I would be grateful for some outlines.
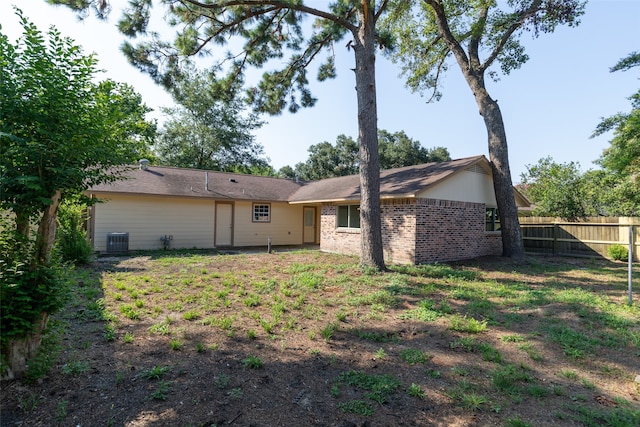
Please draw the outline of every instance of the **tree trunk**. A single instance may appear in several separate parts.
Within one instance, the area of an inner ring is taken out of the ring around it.
[[[358,11],[359,26],[358,31],[354,36],[355,68],[358,114],[358,131],[360,155],[360,171],[361,193],[360,213],[361,241],[361,266],[372,267],[382,271],[386,269],[384,258],[381,228],[380,193],[380,166],[377,133],[377,113],[375,71],[375,19],[373,11],[368,7],[368,2],[363,0],[362,9]]]
[[[39,350],[42,342],[43,335],[48,323],[49,314],[43,312],[39,318],[34,323],[32,333],[25,337],[11,340],[8,345],[8,353],[6,355],[8,366],[2,374],[1,380],[6,380],[20,378],[24,375],[28,367],[28,362],[34,358]]]
[[[57,214],[60,202],[61,195],[61,191],[58,189],[52,198],[52,202],[44,211],[38,229],[38,235],[36,243],[36,249],[33,262],[37,265],[44,265],[48,264],[51,258],[51,252],[55,241]]]
[[[453,54],[468,85],[473,93],[480,112],[484,120],[488,135],[489,158],[492,164],[494,191],[501,221],[501,232],[503,247],[503,256],[516,257],[521,257],[525,254],[524,249],[509,166],[507,140],[503,120],[499,106],[489,95],[486,89],[484,81],[484,70],[480,65],[477,47],[480,40],[471,38],[468,57],[461,44],[454,36],[450,29],[442,2],[438,1],[424,0],[434,11],[438,28],[438,32],[443,38],[449,49]]]
[[[19,210],[14,210],[15,216],[16,232],[21,236],[28,238],[30,230],[30,219],[28,215],[24,212]]]
[[[513,188],[509,164],[507,139],[502,115],[497,102],[491,98],[484,88],[476,88],[474,92],[480,113],[484,120],[488,135],[489,156],[492,166],[494,190],[500,218],[503,249],[503,256],[510,257],[523,257],[525,254]]]
[[[24,337],[11,340],[8,345],[8,354],[6,355],[9,365],[6,372],[2,373],[2,379],[20,378],[26,371],[28,361],[35,357],[39,349],[42,342],[42,338],[48,322],[49,314],[42,312],[40,316],[34,323],[31,334]],[[36,245],[34,256],[31,262],[33,268],[39,268],[46,265],[50,262],[52,250],[55,240],[57,214],[61,197],[61,192],[59,189],[53,196],[51,200],[51,204],[47,206],[42,215],[38,230]]]

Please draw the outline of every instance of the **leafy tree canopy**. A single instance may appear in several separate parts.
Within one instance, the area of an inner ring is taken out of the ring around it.
[[[575,220],[589,216],[640,216],[640,187],[630,180],[621,179],[620,175],[614,171],[605,169],[582,172],[578,163],[574,162],[561,164],[556,163],[550,156],[539,160],[537,165],[527,165],[527,172],[522,175],[522,182],[518,187],[535,206],[533,215],[558,217],[569,220]]]
[[[629,98],[632,105],[631,113],[619,113],[613,116],[603,119],[594,132],[593,136],[601,135],[609,131],[613,131],[613,138],[610,147],[605,149],[598,163],[608,170],[618,173],[623,177],[627,177],[635,180],[636,184],[640,185],[640,89]],[[622,59],[610,71],[625,71],[640,65],[640,53],[634,52]]]
[[[326,141],[312,146],[307,150],[310,154],[306,162],[297,164],[294,168],[287,166],[279,170],[281,176],[293,178],[299,178],[307,181],[333,177],[358,174],[359,162],[358,144],[352,138],[345,135],[339,135],[334,146]],[[448,150],[443,147],[436,147],[429,149],[422,147],[419,141],[411,139],[402,131],[391,133],[385,130],[379,130],[378,134],[380,157],[380,166],[382,170],[425,163],[451,160]]]
[[[557,164],[550,156],[539,160],[536,165],[527,165],[527,172],[522,174],[522,180],[520,188],[523,192],[534,204],[534,215],[545,216],[555,216],[570,220],[587,217],[587,210],[584,203],[585,195],[582,180],[582,176],[579,163],[571,162],[567,164]]]
[[[18,15],[24,30],[21,38],[12,45],[6,35],[0,33],[0,153],[0,208],[13,210],[32,218],[49,205],[54,194],[59,191],[65,194],[82,192],[89,186],[117,178],[105,172],[112,166],[130,163],[146,152],[155,134],[155,124],[146,120],[145,116],[150,110],[131,86],[108,80],[96,84],[93,80],[98,71],[96,56],[86,54],[68,38],[63,37],[53,26],[45,36],[17,10]]]
[[[183,73],[181,79],[170,89],[177,106],[172,108],[162,108],[168,120],[164,123],[155,146],[160,162],[171,166],[245,173],[256,171],[264,171],[269,168],[268,159],[263,156],[264,151],[262,146],[254,141],[252,131],[262,125],[255,114],[245,112],[243,103],[236,99],[221,99],[217,90],[215,78],[210,74],[192,69],[187,73]]]
[[[628,177],[624,179],[617,173],[603,168],[603,170],[591,170],[586,172],[582,178],[585,197],[585,203],[588,216],[640,216],[640,185]]]

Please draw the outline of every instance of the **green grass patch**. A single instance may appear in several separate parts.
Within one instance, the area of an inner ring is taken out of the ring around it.
[[[339,375],[335,382],[335,386],[347,386],[364,392],[364,397],[379,404],[383,404],[388,402],[392,395],[396,392],[400,385],[400,381],[396,377],[389,375],[373,375],[367,374],[361,371],[351,370]]]

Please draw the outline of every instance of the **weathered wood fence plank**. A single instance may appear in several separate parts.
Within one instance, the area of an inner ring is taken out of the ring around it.
[[[608,247],[618,244],[627,247],[629,243],[629,227],[632,227],[633,261],[640,261],[640,218],[634,217],[599,217],[587,218],[583,221],[573,222],[564,221],[558,218],[546,217],[520,217],[520,223],[526,252],[577,256],[608,257]]]

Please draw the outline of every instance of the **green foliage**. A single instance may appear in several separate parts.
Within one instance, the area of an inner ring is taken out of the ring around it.
[[[255,141],[252,131],[262,125],[255,114],[244,115],[243,107],[239,99],[227,99],[227,94],[220,94],[215,82],[215,76],[191,69],[183,74],[170,89],[177,107],[161,109],[167,118],[159,134],[159,138],[154,146],[159,155],[159,161],[163,164],[181,167],[243,173],[251,173],[257,168],[268,168],[268,159],[264,158],[263,147]]]
[[[60,321],[51,320],[44,332],[42,343],[34,357],[27,362],[28,366],[24,376],[26,383],[33,383],[46,376],[58,360],[59,355],[62,350],[61,342],[63,338],[64,326]]]
[[[249,356],[244,359],[243,359],[242,363],[245,368],[252,369],[258,369],[262,367],[263,365],[263,361],[257,356],[253,355],[249,355]]]
[[[452,160],[448,151],[445,147],[436,147],[429,149],[422,147],[419,141],[410,138],[402,131],[391,133],[385,130],[379,130],[378,134],[380,158],[380,167],[382,170],[433,162],[442,162]]]
[[[279,171],[280,175],[290,178],[298,178],[309,181],[341,176],[354,175],[359,173],[359,148],[357,142],[352,138],[345,135],[339,135],[336,140],[335,146],[326,141],[309,147],[309,158],[303,163],[298,163],[293,169],[289,166],[283,168]],[[380,165],[381,170],[426,163],[451,160],[447,149],[443,147],[436,147],[429,149],[422,147],[419,142],[410,138],[402,131],[393,134],[385,130],[378,130],[378,137]]]
[[[108,167],[129,163],[145,150],[155,131],[155,125],[144,120],[144,116],[149,110],[130,86],[107,81],[96,84],[92,81],[98,71],[96,58],[92,55],[84,55],[79,47],[52,27],[45,36],[17,10],[17,14],[23,27],[23,35],[13,44],[9,43],[8,38],[0,32],[0,58],[4,59],[0,71],[0,99],[3,107],[0,111],[0,167],[3,171],[0,175],[0,207],[33,217],[49,205],[56,191],[63,189],[65,194],[80,193],[91,185],[116,179]]]
[[[171,368],[168,366],[153,366],[155,367],[142,371],[140,374],[140,376],[146,379],[151,380],[158,380],[160,379],[170,372]]]
[[[152,392],[151,391],[150,397],[155,400],[167,400],[168,394],[171,389],[171,383],[167,381],[161,381],[156,384],[156,386]]]
[[[67,363],[62,366],[62,370],[63,374],[70,375],[77,375],[89,371],[90,367],[89,363],[85,361],[72,361]]]
[[[574,408],[577,413],[576,419],[586,427],[598,427],[602,426],[615,427],[628,427],[640,425],[640,410],[627,407],[616,407],[608,409],[591,408],[587,406],[578,405]]]
[[[344,385],[353,387],[358,390],[364,390],[367,398],[379,404],[383,404],[387,402],[400,386],[400,382],[397,378],[390,375],[370,375],[360,371],[351,370],[341,373],[336,380],[336,385]]]
[[[449,328],[454,331],[472,333],[479,333],[484,332],[487,328],[487,323],[485,320],[481,321],[471,317],[462,316],[458,315],[455,315],[450,318],[449,324]]]
[[[640,90],[639,90],[629,98],[632,104],[632,111],[626,114],[622,113],[603,119],[594,132],[593,136],[601,135],[612,130],[614,134],[610,147],[604,150],[599,162],[606,169],[626,175],[632,175],[640,171]],[[620,60],[615,66],[611,68],[611,72],[620,71],[626,71],[634,67],[640,66],[640,53],[634,51],[626,57]]]
[[[556,164],[550,156],[539,160],[537,165],[527,165],[527,172],[521,175],[521,188],[524,193],[535,206],[534,215],[559,217],[569,220],[576,220],[587,216],[587,209],[585,205],[585,191],[578,163]]]
[[[597,162],[604,168],[607,173],[596,175],[607,185],[594,195],[600,196],[597,200],[604,199],[610,205],[616,206],[616,213],[610,215],[640,216],[640,89],[630,97],[632,108],[630,113],[620,113],[602,120],[598,125],[592,136],[598,136],[613,130],[613,136],[609,147],[605,149]],[[640,66],[640,53],[633,52],[621,60],[610,70],[613,72],[622,70],[626,71],[634,67]]]
[[[491,376],[492,382],[496,389],[502,392],[508,393],[512,393],[524,383],[531,383],[534,379],[529,370],[521,366],[508,365],[504,365],[492,371]]]
[[[552,341],[560,344],[563,349],[564,354],[569,357],[575,359],[582,359],[588,354],[592,354],[598,346],[598,340],[593,338],[582,332],[565,325],[557,324],[551,324],[546,327],[545,330],[547,337]]]
[[[375,411],[371,403],[367,402],[363,400],[350,400],[346,402],[342,402],[338,404],[338,408],[342,410],[343,412],[352,413],[364,416],[368,416],[372,415]]]
[[[407,392],[408,395],[414,397],[421,399],[424,399],[425,395],[424,391],[420,385],[413,383],[412,383],[408,389]]]
[[[590,170],[583,173],[579,170],[579,165],[574,162],[562,164],[555,163],[552,158],[547,157],[539,160],[537,165],[527,165],[527,172],[521,175],[522,182],[518,187],[521,192],[526,195],[535,206],[534,215],[553,216],[574,220],[587,216],[632,216],[640,214],[640,186],[629,176],[610,170]]]
[[[559,25],[575,26],[584,12],[586,0],[564,0],[560,8],[553,2],[538,0],[499,1],[424,0],[417,3],[409,2],[394,2],[381,27],[396,36],[397,48],[391,53],[393,61],[401,61],[403,74],[407,76],[406,84],[413,91],[430,92],[429,101],[441,99],[440,84],[451,62],[455,61],[473,94],[489,136],[488,142],[489,156],[495,169],[493,175],[497,208],[502,213],[501,223],[503,250],[504,256],[524,256],[524,248],[517,216],[517,209],[510,176],[506,131],[499,104],[490,96],[486,86],[486,76],[498,80],[497,65],[505,75],[529,60],[524,48],[518,37],[530,30],[536,37],[540,32],[551,33]]]
[[[61,266],[54,263],[47,265],[32,265],[31,261],[34,251],[34,241],[26,239],[4,224],[0,224],[0,342],[3,355],[8,350],[9,341],[27,336],[34,330],[35,323],[39,321],[43,313],[54,313],[63,307],[69,296],[69,290],[65,271]]]
[[[87,205],[72,201],[66,201],[61,203],[58,215],[58,225],[55,251],[56,249],[59,253],[62,261],[78,264],[86,264],[90,262],[93,250],[90,244],[87,240],[86,232],[83,228],[83,224],[87,220],[86,213]]]
[[[332,322],[328,324],[320,331],[323,339],[327,342],[331,340],[336,332],[339,330],[340,326],[338,323]]]
[[[621,261],[627,260],[629,255],[628,254],[628,248],[622,245],[612,245],[608,247],[607,251],[610,258],[614,260]]]
[[[604,170],[591,170],[586,172],[583,177],[585,189],[586,197],[585,201],[589,209],[589,215],[620,216],[636,216],[640,215],[640,186],[633,175],[627,175],[606,169]]]
[[[431,356],[418,349],[413,349],[405,349],[401,351],[400,355],[403,360],[412,365],[417,364],[421,364],[425,363],[431,359]]]

